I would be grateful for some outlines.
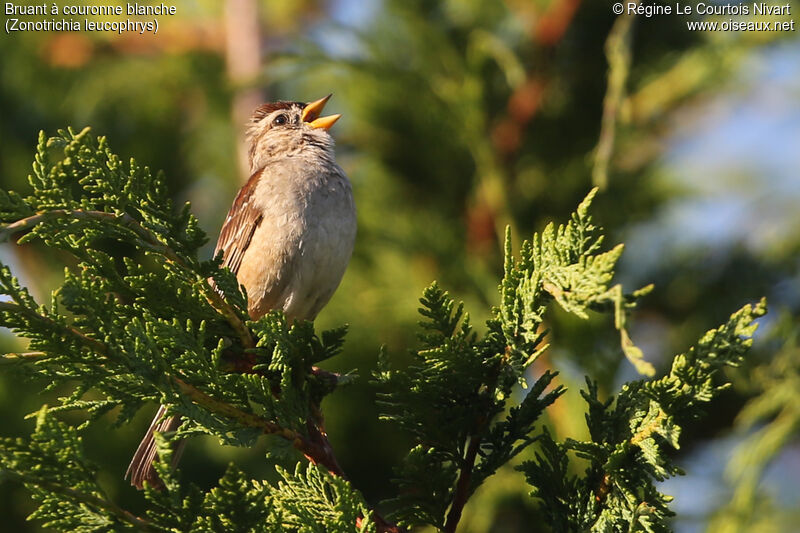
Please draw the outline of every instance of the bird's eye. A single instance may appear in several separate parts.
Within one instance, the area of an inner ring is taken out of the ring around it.
[[[288,121],[288,117],[284,114],[280,114],[273,120],[273,124],[276,125],[285,125]]]

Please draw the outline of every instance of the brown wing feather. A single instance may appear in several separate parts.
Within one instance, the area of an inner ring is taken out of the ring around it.
[[[229,268],[234,274],[238,273],[243,257],[247,250],[254,234],[261,222],[262,218],[260,211],[256,207],[253,196],[263,169],[253,174],[237,195],[223,225],[214,253],[215,257],[221,250],[223,254],[222,266]]]

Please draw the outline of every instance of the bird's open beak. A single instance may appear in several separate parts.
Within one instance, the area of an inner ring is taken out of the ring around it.
[[[302,120],[309,123],[312,128],[321,128],[327,130],[342,116],[339,114],[331,115],[323,117],[319,117],[325,105],[332,95],[330,93],[329,95],[306,105],[302,112]]]

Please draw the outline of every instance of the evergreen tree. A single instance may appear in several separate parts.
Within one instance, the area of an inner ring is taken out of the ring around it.
[[[187,206],[174,210],[166,194],[162,176],[113,154],[106,140],[85,129],[40,138],[27,197],[11,191],[0,192],[0,235],[6,239],[22,232],[19,243],[37,241],[76,257],[47,305],[37,302],[4,265],[0,270],[0,324],[29,339],[29,352],[5,354],[2,368],[72,392],[36,412],[36,429],[28,439],[5,439],[0,442],[0,476],[23,482],[40,505],[31,517],[58,531],[397,531],[421,524],[455,532],[465,505],[481,483],[529,446],[536,446],[535,457],[520,466],[553,531],[659,531],[667,529],[669,497],[660,493],[654,482],[679,473],[668,452],[678,447],[682,424],[700,416],[704,405],[726,386],[720,368],[741,364],[765,302],[743,307],[686,352],[675,357],[667,376],[629,382],[613,397],[601,398],[591,378],[583,394],[591,440],[556,442],[538,419],[565,392],[555,371],[533,372],[531,364],[548,348],[545,324],[556,308],[580,318],[606,313],[620,337],[620,349],[642,374],[655,374],[627,333],[627,315],[650,287],[628,294],[611,282],[622,245],[603,251],[603,235],[588,212],[597,190],[592,190],[565,225],[550,225],[514,252],[510,232],[506,232],[504,273],[496,305],[482,330],[473,327],[464,308],[434,282],[421,296],[419,344],[410,367],[395,367],[384,354],[374,378],[385,420],[407,433],[413,442],[395,476],[396,496],[379,508],[390,511],[386,518],[368,505],[339,465],[326,434],[320,401],[352,378],[321,370],[317,365],[342,352],[346,328],[317,333],[310,322],[288,323],[279,311],[252,322],[246,314],[246,298],[231,271],[219,269],[219,259],[199,260],[198,248],[207,240]],[[120,426],[151,402],[160,402],[186,421],[175,434],[157,435],[164,490],[145,489],[146,511],[137,514],[114,503],[98,482],[98,470],[82,449],[81,432],[93,424]],[[287,455],[286,446],[274,445],[268,454],[295,466],[279,470],[277,483],[254,479],[232,464],[214,488],[204,491],[170,470],[170,441],[198,434],[212,435],[228,445],[251,446],[261,435],[274,435],[306,457]],[[59,414],[69,410],[83,413],[83,421],[71,426]],[[567,467],[574,456],[588,463],[580,476]]]

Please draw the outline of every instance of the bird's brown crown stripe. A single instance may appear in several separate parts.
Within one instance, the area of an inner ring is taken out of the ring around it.
[[[288,101],[279,101],[277,102],[271,102],[260,105],[253,113],[253,121],[256,122],[262,119],[274,111],[281,109],[290,109],[294,107],[304,108],[306,104],[302,102]]]

